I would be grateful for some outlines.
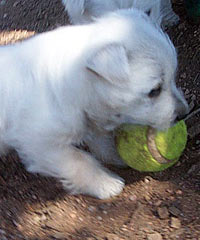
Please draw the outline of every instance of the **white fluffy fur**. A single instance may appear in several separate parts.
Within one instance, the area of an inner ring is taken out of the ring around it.
[[[97,17],[101,16],[109,11],[113,11],[118,9],[135,8],[139,9],[145,12],[148,12],[151,19],[158,24],[160,24],[162,18],[162,27],[170,26],[175,24],[179,21],[179,17],[173,12],[170,0],[62,0],[63,5],[68,13],[70,20],[72,24],[82,24],[87,23],[93,21]]]
[[[88,194],[103,199],[119,194],[123,188],[124,182],[120,177],[104,169],[94,156],[105,161],[120,165],[121,161],[115,151],[112,134],[112,130],[124,122],[130,122],[150,125],[156,128],[163,129],[173,124],[177,116],[186,114],[188,108],[187,104],[175,85],[174,79],[177,65],[176,53],[173,45],[167,36],[155,25],[150,21],[147,15],[137,10],[122,10],[110,14],[89,25],[63,27],[53,31],[40,34],[21,43],[0,47],[0,149],[2,154],[9,148],[15,148],[28,171],[56,177],[62,182],[64,187],[73,194],[81,193]],[[80,150],[76,146],[84,140],[91,149],[93,155]],[[157,89],[158,85],[162,86],[159,96],[149,97],[149,93],[154,89]]]

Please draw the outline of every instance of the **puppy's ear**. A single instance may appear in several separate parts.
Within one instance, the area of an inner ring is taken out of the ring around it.
[[[102,48],[89,58],[86,65],[87,69],[106,80],[113,84],[118,85],[122,85],[128,82],[129,78],[129,68],[128,59],[126,51],[124,47],[118,44],[110,44]]]
[[[145,3],[141,2],[140,4],[145,4],[144,9],[145,9],[145,13],[149,16],[153,23],[154,23],[159,26],[160,26],[162,21],[161,7],[160,3],[161,5],[161,0],[153,0],[153,1],[143,2]]]

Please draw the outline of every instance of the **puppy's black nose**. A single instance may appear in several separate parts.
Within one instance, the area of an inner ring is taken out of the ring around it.
[[[182,102],[181,99],[178,99],[176,103],[176,106],[175,113],[177,117],[176,116],[175,122],[177,122],[181,120],[185,119],[189,112],[189,108],[187,103],[183,100]]]
[[[175,120],[175,122],[181,121],[182,120],[186,118],[187,114],[181,114],[183,115],[178,115]]]

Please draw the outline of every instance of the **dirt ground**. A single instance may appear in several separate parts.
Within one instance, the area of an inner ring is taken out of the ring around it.
[[[200,136],[199,132],[200,114],[187,121],[189,134],[187,147],[180,160],[175,166],[163,172],[146,174],[137,172],[132,169],[112,169],[126,179],[126,186],[123,192],[117,197],[104,201],[85,196],[69,196],[53,178],[47,178],[27,173],[14,152],[0,160],[0,240],[20,240],[24,239],[31,240],[105,240],[144,240],[168,240],[181,239],[200,240]],[[36,33],[46,31],[68,23],[66,14],[60,0],[0,0],[0,44],[6,44],[20,40]],[[192,25],[188,23],[183,5],[181,0],[177,0],[174,4],[174,8],[181,18],[180,23],[168,31],[177,49],[179,58],[179,71],[177,77],[177,82],[182,88],[189,103],[197,109],[200,104],[200,25]]]

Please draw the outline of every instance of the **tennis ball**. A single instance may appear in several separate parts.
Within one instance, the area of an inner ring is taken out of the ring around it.
[[[129,166],[137,170],[144,172],[152,172],[161,171],[175,164],[178,160],[186,145],[187,139],[187,129],[184,121],[181,121],[166,131],[157,131],[151,127],[128,124],[125,124],[116,130],[116,135],[115,139],[117,151],[124,162]]]

